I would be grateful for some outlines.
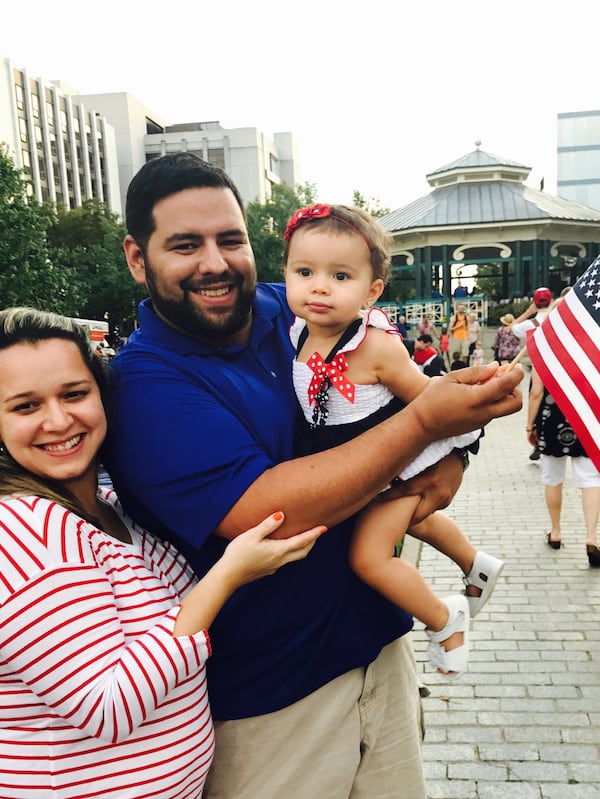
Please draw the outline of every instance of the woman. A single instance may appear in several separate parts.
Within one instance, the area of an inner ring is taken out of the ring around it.
[[[501,324],[496,332],[493,344],[493,348],[496,354],[496,359],[501,364],[506,364],[511,362],[519,352],[521,348],[520,340],[511,332],[511,326],[515,321],[513,314],[507,313],[499,318]]]
[[[418,334],[421,335],[425,334],[430,336],[434,339],[438,339],[439,335],[436,328],[434,323],[428,314],[424,314],[417,324]]]
[[[203,665],[211,652],[207,629],[224,603],[238,586],[274,572],[280,565],[305,557],[324,528],[317,528],[284,541],[267,538],[283,521],[280,511],[231,542],[219,562],[197,584],[186,560],[171,546],[151,536],[124,515],[113,491],[97,488],[97,456],[106,432],[102,367],[88,346],[86,331],[69,319],[31,309],[17,308],[0,312],[0,631],[0,771],[3,794],[15,799],[79,799],[101,796],[105,799],[200,797],[213,752],[213,733]]]
[[[565,476],[567,456],[570,456],[575,486],[581,490],[583,515],[586,532],[585,540],[588,562],[591,567],[600,567],[600,550],[597,545],[597,529],[600,512],[600,474],[586,453],[581,443],[552,397],[544,386],[536,370],[532,369],[528,408],[527,432],[529,443],[540,450],[541,481],[544,487],[544,496],[552,528],[546,535],[547,544],[554,549],[561,549],[561,524],[562,493]]]

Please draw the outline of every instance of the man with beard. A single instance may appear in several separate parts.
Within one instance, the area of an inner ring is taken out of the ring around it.
[[[307,797],[425,799],[420,750],[418,691],[410,635],[412,619],[357,579],[347,565],[352,515],[365,505],[431,441],[472,430],[520,407],[520,370],[495,378],[492,365],[432,385],[402,412],[350,442],[325,452],[294,460],[292,446],[296,402],[291,377],[290,315],[283,286],[258,284],[240,196],[227,174],[185,152],[148,161],[133,179],[127,197],[125,253],[132,278],[146,285],[150,298],[140,305],[140,326],[111,364],[113,394],[111,436],[104,459],[127,512],[153,531],[180,544],[200,576],[218,559],[229,540],[276,509],[285,513],[281,536],[322,524],[330,527],[306,560],[237,591],[211,627],[212,656],[208,666],[208,684],[216,732],[216,755],[205,791],[206,799],[303,799]],[[452,455],[406,490],[422,496],[419,519],[448,504],[460,482],[462,458]]]

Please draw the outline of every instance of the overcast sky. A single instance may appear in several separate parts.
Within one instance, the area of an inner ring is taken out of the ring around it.
[[[218,119],[224,127],[254,126],[267,134],[291,130],[298,139],[302,181],[314,182],[321,202],[350,202],[355,188],[393,210],[429,192],[425,174],[474,150],[477,139],[485,151],[531,166],[529,185],[537,187],[543,176],[546,191],[556,192],[556,113],[600,108],[597,32],[600,5],[597,0],[572,0],[560,4],[547,0],[428,0],[294,0],[245,0],[152,2],[136,0],[42,0],[22,4],[13,1],[4,5],[0,17],[0,56],[47,80],[59,79],[84,93],[127,91],[171,123]]]

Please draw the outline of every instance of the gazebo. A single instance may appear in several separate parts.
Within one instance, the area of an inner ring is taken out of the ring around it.
[[[487,153],[478,147],[472,152],[426,175],[432,189],[430,193],[380,218],[380,222],[392,237],[392,281],[388,290],[389,299],[417,305],[437,319],[449,314],[453,293],[460,280],[475,287],[470,304],[484,318],[488,315],[476,301],[476,296],[499,302],[530,296],[537,286],[546,285],[557,295],[564,286],[571,285],[600,252],[600,212],[524,185],[531,169],[519,163]]]

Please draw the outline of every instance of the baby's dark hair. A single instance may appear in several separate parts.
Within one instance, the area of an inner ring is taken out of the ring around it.
[[[308,224],[313,228],[347,235],[354,233],[360,235],[368,246],[370,253],[370,261],[374,279],[381,279],[386,285],[390,278],[390,263],[389,246],[390,236],[375,218],[360,208],[344,205],[330,205],[330,215],[311,218],[310,216],[303,218],[290,234],[284,244],[284,264],[288,259],[290,242],[295,230]]]

